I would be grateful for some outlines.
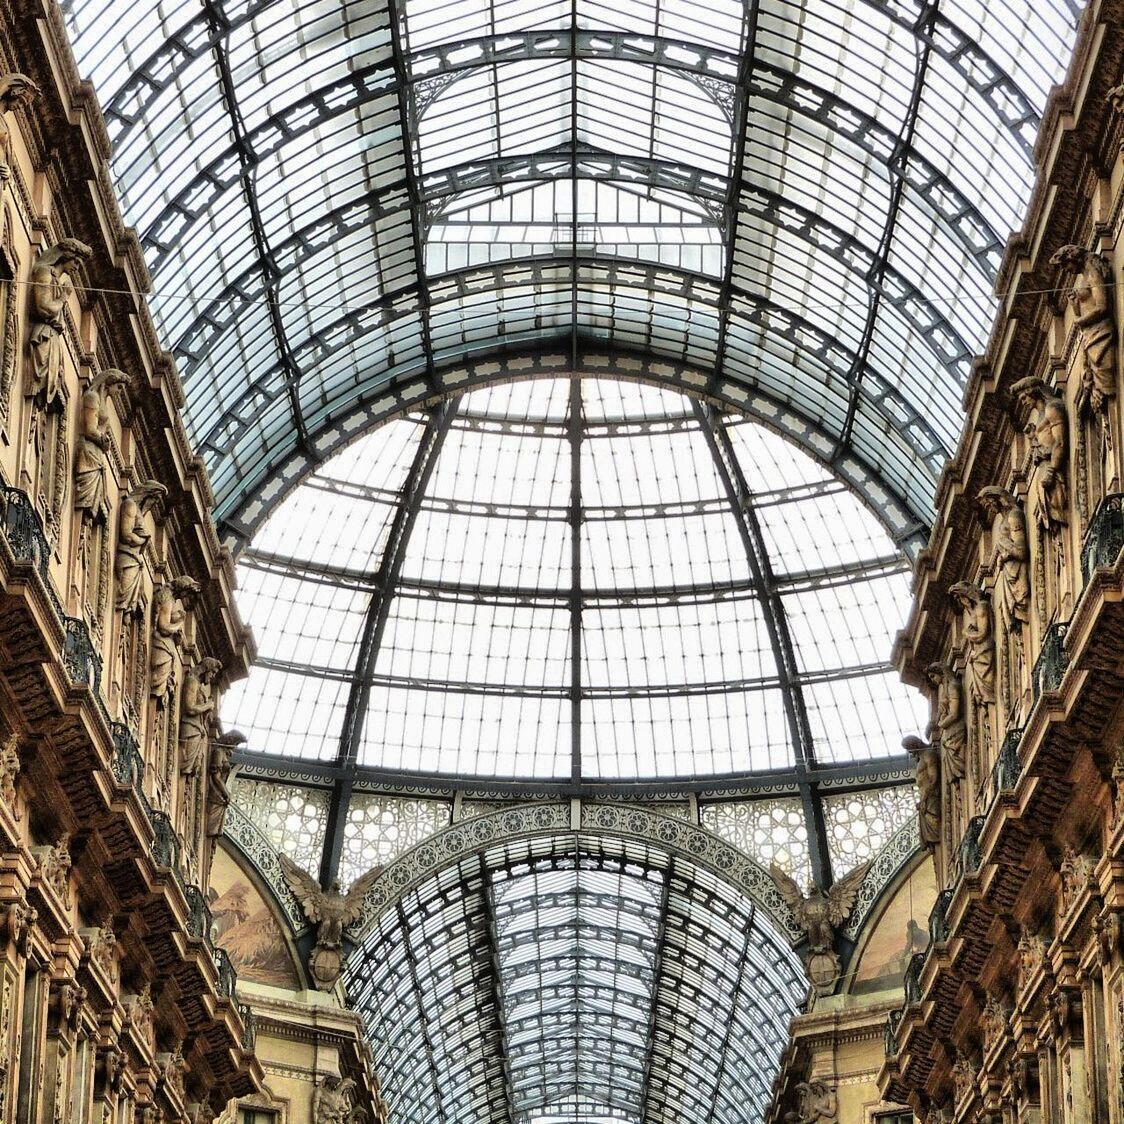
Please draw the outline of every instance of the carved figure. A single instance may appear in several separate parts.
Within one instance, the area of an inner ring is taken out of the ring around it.
[[[69,850],[69,833],[63,833],[54,845],[46,849],[40,860],[40,866],[44,880],[52,887],[65,907],[70,908],[70,891],[69,876],[72,862]]]
[[[199,586],[191,577],[181,576],[158,587],[153,596],[153,628],[150,663],[150,694],[162,709],[168,706],[174,686],[174,675],[176,651],[182,637],[186,611],[182,596],[199,592]]]
[[[108,1089],[116,1091],[120,1086],[125,1066],[125,1055],[117,1046],[115,1041],[106,1050],[103,1057],[103,1065],[105,1085]]]
[[[952,1073],[955,1092],[955,1100],[958,1106],[969,1098],[975,1090],[976,1068],[962,1050],[957,1049],[957,1059],[952,1068]]]
[[[11,142],[11,134],[5,118],[6,114],[21,106],[29,104],[42,93],[33,79],[19,73],[10,73],[0,76],[0,183],[5,182],[10,178],[12,157]]]
[[[813,885],[806,896],[801,893],[795,881],[774,863],[769,869],[773,880],[808,939],[809,953],[806,968],[816,994],[822,996],[832,993],[841,971],[841,962],[834,950],[835,929],[844,923],[853,908],[859,887],[871,864],[867,862],[855,868],[825,891]]]
[[[1068,523],[1068,499],[1065,475],[1068,453],[1068,431],[1066,410],[1063,400],[1037,377],[1030,377],[1017,381],[1012,387],[1020,402],[1031,410],[1024,432],[1029,436],[1033,469],[1029,491],[1038,524],[1046,533],[1053,534]]]
[[[25,393],[41,411],[60,408],[64,349],[62,334],[64,330],[63,311],[74,291],[70,271],[90,257],[92,248],[77,239],[65,238],[41,253],[34,265],[30,279],[30,365]]]
[[[246,741],[245,735],[235,729],[218,735],[213,743],[207,776],[206,829],[207,836],[216,837],[221,835],[226,810],[231,802],[227,784],[233,765],[233,756],[235,749]]]
[[[822,1079],[815,1079],[811,1081],[797,1083],[795,1088],[798,1098],[797,1110],[786,1113],[784,1124],[836,1124],[838,1108],[836,1092]]]
[[[221,662],[211,657],[207,657],[185,673],[184,686],[180,704],[180,773],[186,776],[196,776],[207,759],[207,750],[216,702],[211,693],[215,678],[222,669]]]
[[[114,568],[117,587],[115,603],[117,609],[129,615],[139,611],[143,589],[144,553],[152,536],[146,528],[145,516],[157,500],[167,495],[166,486],[154,481],[147,481],[138,485],[122,498],[118,520],[118,545]]]
[[[38,918],[38,911],[23,900],[18,899],[7,904],[2,915],[4,933],[13,944],[20,955],[26,955],[31,933]]]
[[[994,591],[992,603],[1004,655],[1002,684],[1004,701],[1008,714],[1017,709],[1021,683],[1023,651],[1023,629],[1030,621],[1029,547],[1025,515],[1015,496],[1005,489],[989,486],[980,490],[978,497],[991,531],[991,543],[996,570]]]
[[[317,940],[309,961],[310,970],[317,988],[326,991],[334,986],[343,969],[343,927],[359,919],[364,895],[384,867],[376,866],[356,880],[345,895],[340,892],[338,881],[333,883],[330,889],[324,891],[313,877],[298,866],[284,854],[279,854],[279,859],[283,875],[308,920],[317,925]]]
[[[1051,259],[1051,265],[1075,272],[1067,298],[1073,308],[1080,336],[1080,344],[1084,359],[1076,401],[1079,416],[1087,418],[1094,428],[1101,462],[1102,488],[1107,488],[1114,476],[1114,454],[1110,406],[1117,393],[1117,356],[1113,307],[1111,266],[1103,256],[1076,245],[1070,244],[1060,248]]]
[[[1007,1018],[1000,1002],[996,997],[992,996],[988,998],[980,1017],[979,1024],[983,1034],[985,1051],[989,1051],[996,1042],[1007,1031]]]
[[[964,690],[969,709],[976,773],[972,778],[973,783],[979,783],[982,763],[989,758],[992,743],[991,710],[996,700],[995,675],[995,651],[990,602],[984,592],[971,583],[959,582],[950,587],[949,595],[963,613],[963,635],[965,643],[965,668],[963,680]]]
[[[166,1087],[182,1101],[185,1094],[186,1063],[182,1050],[182,1043],[178,1043],[172,1052],[158,1055],[156,1059],[159,1077]]]
[[[910,735],[903,739],[902,746],[916,760],[915,779],[919,797],[918,805],[919,831],[922,843],[930,847],[939,843],[941,832],[941,807],[940,754],[938,748],[918,737]]]
[[[87,996],[86,989],[70,982],[63,982],[59,988],[56,996],[59,1024],[68,1026],[76,1024],[79,1011]]]
[[[327,1075],[316,1085],[313,1095],[313,1124],[351,1124],[353,1110],[352,1095],[356,1085],[353,1079]]]
[[[961,683],[955,671],[949,664],[934,662],[926,669],[926,676],[937,691],[935,717],[928,731],[930,737],[939,742],[942,771],[949,780],[960,780],[965,774],[965,752],[967,737]]]
[[[14,819],[20,820],[15,781],[21,769],[21,762],[18,750],[19,742],[18,734],[13,731],[5,740],[0,748],[0,797],[10,810]]]
[[[1045,962],[1046,942],[1027,926],[1023,924],[1017,949],[1019,961],[1019,984],[1020,988],[1024,987],[1033,975]]]
[[[112,919],[108,918],[102,927],[91,930],[86,938],[86,945],[91,961],[99,967],[109,980],[116,981],[117,961],[116,956],[117,940],[112,927]]]
[[[127,1024],[141,1040],[151,1046],[154,1041],[154,1005],[151,994],[151,985],[147,982],[139,993],[134,996],[127,1010]]]
[[[1071,844],[1066,844],[1063,850],[1063,857],[1060,865],[1062,909],[1067,911],[1086,888],[1092,886],[1095,863],[1091,856],[1079,853]]]
[[[107,391],[110,387],[129,384],[128,376],[118,369],[107,369],[93,378],[81,398],[78,445],[75,457],[75,483],[74,506],[93,522],[107,520],[109,512],[107,489],[107,450],[109,446]]]
[[[1113,766],[1111,777],[1114,795],[1113,814],[1113,821],[1114,825],[1124,820],[1124,745],[1117,751],[1117,758]]]

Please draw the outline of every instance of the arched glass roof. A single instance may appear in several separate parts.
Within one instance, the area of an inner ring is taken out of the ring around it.
[[[250,678],[232,687],[224,700],[223,721],[247,734],[250,751],[329,764],[395,780],[420,776],[561,782],[682,781],[773,772],[782,774],[897,755],[902,732],[924,726],[923,706],[888,665],[892,636],[905,617],[909,596],[908,562],[877,520],[848,489],[798,448],[752,420],[724,418],[696,399],[647,385],[571,377],[508,383],[454,397],[427,413],[409,414],[362,438],[307,478],[272,514],[239,558],[239,604],[259,643]]]
[[[747,896],[690,863],[654,847],[571,834],[505,844],[474,855],[409,891],[366,937],[348,975],[349,996],[365,1018],[384,1092],[402,1124],[473,1121],[512,1124],[667,1124],[688,1120],[735,1124],[762,1118],[790,1018],[806,989],[802,968],[783,937]]]
[[[185,382],[189,431],[208,462],[228,533],[246,537],[265,513],[260,498],[313,468],[364,424],[443,394],[467,377],[487,378],[489,362],[658,360],[684,371],[718,401],[790,412],[806,421],[823,457],[839,466],[853,459],[865,490],[928,522],[935,479],[959,432],[961,391],[994,312],[991,284],[1006,235],[1019,224],[1033,174],[1032,147],[1047,94],[1070,56],[1077,6],[1070,0],[710,0],[706,5],[682,0],[184,0],[124,8],[115,0],[67,0],[64,9],[81,71],[95,81],[114,146],[113,167],[127,220],[139,230],[155,284],[153,307]]]

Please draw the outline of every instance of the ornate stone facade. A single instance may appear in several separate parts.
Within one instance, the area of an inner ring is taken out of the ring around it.
[[[79,81],[54,7],[18,4],[8,9],[0,49],[0,205],[5,279],[0,280],[0,867],[0,1124],[208,1121],[233,1097],[255,1095],[263,1082],[228,962],[211,941],[205,894],[214,840],[203,830],[214,698],[247,663],[249,643],[231,603],[233,567],[211,523],[209,481],[189,449],[180,412],[183,394],[143,302],[147,279],[136,238],[121,222],[107,172],[104,125],[87,86]],[[157,607],[162,589],[171,593],[173,628],[163,631]]]
[[[918,1119],[1039,1124],[1124,1124],[1124,957],[1119,936],[1124,911],[1124,818],[1120,814],[1124,574],[1120,452],[1119,290],[1124,257],[1124,126],[1119,83],[1124,64],[1124,4],[1107,0],[1087,6],[1069,81],[1052,95],[1038,147],[1043,162],[1024,231],[1009,244],[1001,275],[1003,314],[964,397],[968,421],[937,493],[937,523],[918,563],[914,609],[896,650],[904,678],[930,691],[933,702],[932,740],[941,739],[943,829],[934,851],[940,894],[930,922],[928,947],[907,972],[905,1005],[889,1017],[880,1087],[889,1102],[910,1104]],[[964,737],[955,692],[963,684]],[[965,769],[948,768],[966,744]]]

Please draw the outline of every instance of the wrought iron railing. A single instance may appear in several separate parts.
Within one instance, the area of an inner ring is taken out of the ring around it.
[[[1042,693],[1057,690],[1068,666],[1068,654],[1065,643],[1069,621],[1060,621],[1050,626],[1045,635],[1039,655],[1032,672],[1033,698],[1038,699]]]
[[[898,1051],[897,1036],[897,1031],[903,1016],[903,1009],[897,1009],[889,1012],[887,1017],[884,1035],[885,1057],[890,1058],[896,1057]]]
[[[189,934],[197,938],[208,940],[210,935],[212,924],[212,915],[201,890],[193,884],[185,883],[183,889],[189,909],[187,920],[187,927]]]
[[[237,983],[237,975],[229,956],[225,950],[216,947],[213,951],[213,957],[218,976],[216,991],[221,996],[230,998],[234,996]]]
[[[178,871],[179,863],[180,842],[169,815],[159,809],[150,809],[149,816],[154,832],[154,839],[152,845],[152,856],[157,865]]]
[[[51,550],[43,529],[42,521],[29,496],[21,490],[5,486],[2,490],[3,506],[2,524],[5,536],[15,557],[32,565],[39,574],[54,609],[60,620],[65,618],[63,607],[49,576]]]
[[[247,1051],[253,1051],[256,1042],[257,1026],[257,1020],[255,1014],[249,1005],[241,1003],[237,1007],[243,1022],[244,1030],[242,1040],[243,1049]]]
[[[977,816],[969,820],[963,837],[960,843],[958,855],[959,861],[959,874],[964,875],[974,873],[979,870],[982,862],[982,854],[980,844],[980,838],[985,820],[985,816]]]
[[[920,952],[912,955],[905,972],[904,979],[905,1002],[907,1006],[920,1001],[922,992],[920,978],[926,958],[928,952]]]
[[[1022,764],[1019,752],[1023,730],[1019,727],[1008,731],[1001,745],[999,753],[992,769],[992,801],[1002,792],[1009,792],[1015,788],[1022,769]]]
[[[1114,565],[1124,546],[1124,494],[1114,493],[1105,496],[1097,506],[1087,531],[1081,552],[1081,570],[1086,583],[1096,568]]]
[[[121,785],[137,787],[142,783],[144,766],[137,741],[128,727],[121,723],[111,721],[110,728],[114,744],[114,753],[111,765],[114,777]]]
[[[953,896],[953,889],[944,889],[938,895],[929,916],[928,926],[931,943],[940,943],[948,939],[949,931],[947,912]]]

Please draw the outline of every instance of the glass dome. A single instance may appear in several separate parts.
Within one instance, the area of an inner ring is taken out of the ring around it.
[[[259,642],[251,676],[226,694],[223,719],[248,735],[248,750],[283,757],[348,764],[377,773],[581,782],[675,780],[780,772],[898,755],[901,733],[925,723],[919,701],[888,666],[891,641],[908,607],[908,562],[876,518],[827,469],[756,421],[724,416],[680,393],[636,383],[566,377],[504,384],[451,398],[430,412],[408,414],[364,436],[311,475],[278,506],[240,557],[238,604]]]

